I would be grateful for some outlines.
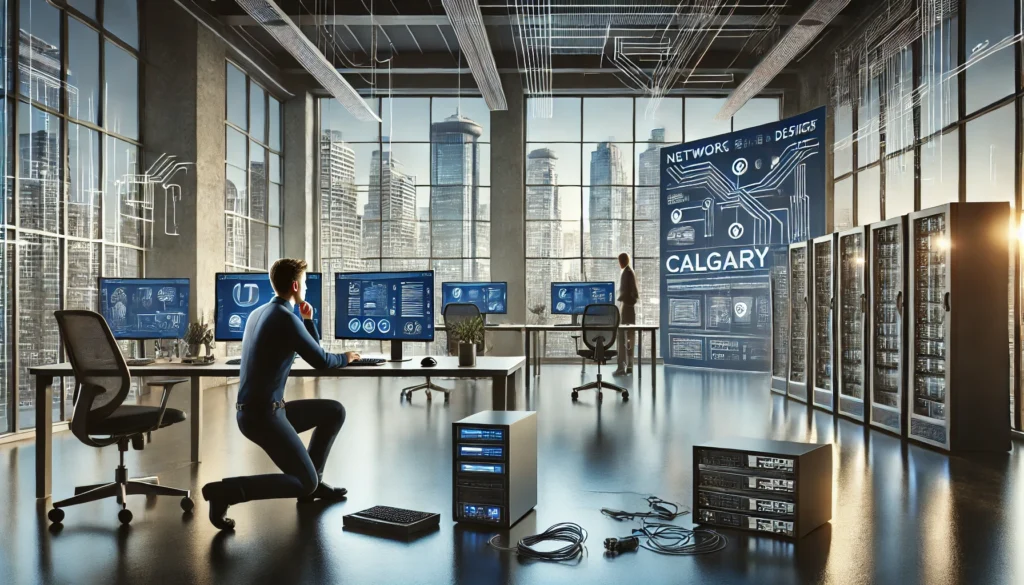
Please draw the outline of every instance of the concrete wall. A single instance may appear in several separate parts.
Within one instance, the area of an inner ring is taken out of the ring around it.
[[[315,194],[317,170],[315,165],[317,144],[315,99],[307,92],[284,102],[283,126],[284,170],[284,192],[282,196],[283,230],[283,257],[305,258],[310,266],[319,266],[315,235],[318,215],[315,207],[316,199]]]

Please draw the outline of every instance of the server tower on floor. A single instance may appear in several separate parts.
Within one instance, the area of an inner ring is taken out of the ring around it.
[[[453,517],[455,521],[481,524],[504,528],[510,527],[537,505],[537,429],[535,412],[519,411],[483,411],[453,424]]]

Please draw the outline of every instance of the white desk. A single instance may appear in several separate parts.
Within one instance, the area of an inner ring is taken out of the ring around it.
[[[436,357],[436,367],[426,368],[420,365],[421,357],[413,356],[409,362],[387,362],[380,366],[363,366],[321,370],[316,370],[300,359],[296,361],[291,370],[290,377],[352,377],[359,378],[440,377],[471,379],[488,378],[492,379],[492,410],[515,410],[516,394],[516,377],[525,364],[525,357],[511,357],[479,356],[475,367],[459,367],[457,357]],[[191,462],[200,463],[203,408],[201,386],[201,379],[205,377],[238,377],[240,365],[227,365],[222,359],[212,365],[200,366],[171,362],[129,368],[133,377],[188,377],[191,381],[190,423],[191,427]],[[38,408],[36,415],[36,498],[47,498],[51,492],[52,443],[52,412],[50,408]],[[69,362],[29,368],[29,373],[36,377],[36,404],[52,405],[52,386],[54,378],[74,375]]]

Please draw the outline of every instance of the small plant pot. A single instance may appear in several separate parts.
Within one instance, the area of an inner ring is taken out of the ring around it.
[[[464,367],[471,367],[476,365],[476,360],[477,348],[476,344],[470,343],[459,343],[459,366]]]
[[[187,353],[186,357],[193,358],[200,357],[200,350],[201,344],[187,344]]]

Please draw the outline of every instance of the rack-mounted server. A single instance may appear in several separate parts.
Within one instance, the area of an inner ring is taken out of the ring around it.
[[[773,262],[770,272],[771,290],[772,324],[772,376],[770,388],[774,392],[785,395],[787,391],[790,345],[789,329],[790,309],[789,300],[790,288],[788,274],[788,248],[778,248],[771,251]]]
[[[809,285],[813,278],[812,267],[809,257],[807,241],[789,245],[788,261],[790,310],[789,315],[789,362],[787,392],[788,397],[807,403],[808,379],[811,373],[813,338],[811,326],[812,314],[808,306]]]
[[[872,426],[902,435],[906,398],[906,299],[907,217],[903,216],[870,225],[868,229],[871,261],[869,274],[871,307],[869,318],[869,396],[864,400],[870,404],[866,414],[860,415],[859,420],[866,418]]]
[[[836,410],[839,414],[863,421],[863,406],[865,394],[868,357],[866,336],[868,304],[866,279],[867,261],[866,235],[864,227],[838,233],[837,315],[838,329],[837,341],[838,373]]]
[[[835,287],[835,250],[836,244],[835,233],[811,240],[811,249],[813,272],[813,281],[810,304],[812,314],[811,319],[813,335],[812,388],[812,404],[816,407],[833,412],[835,369],[834,315]]]

